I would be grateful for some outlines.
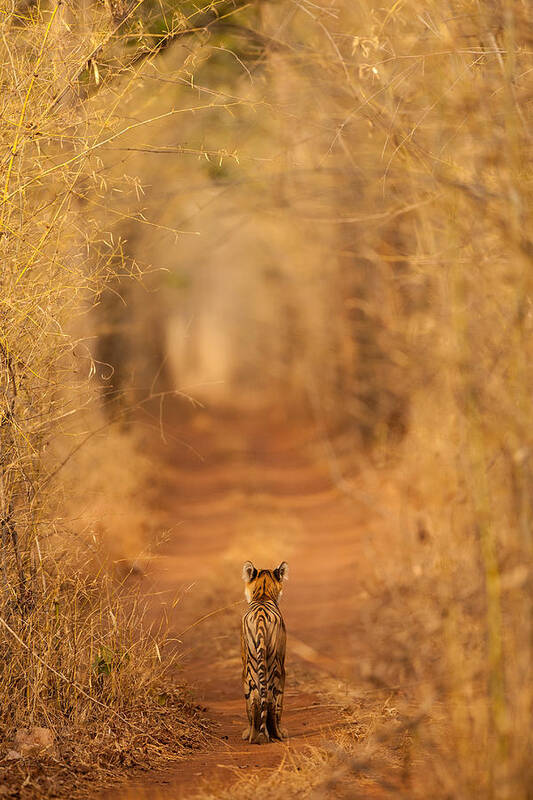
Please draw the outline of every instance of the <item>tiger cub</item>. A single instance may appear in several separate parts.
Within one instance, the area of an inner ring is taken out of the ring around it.
[[[281,727],[285,674],[286,629],[278,604],[282,591],[282,582],[288,579],[288,564],[284,562],[275,570],[258,569],[248,560],[243,566],[243,579],[245,583],[245,595],[250,605],[242,620],[241,643],[244,691],[249,725],[243,732],[242,739],[259,744],[270,740],[286,738],[287,734]]]

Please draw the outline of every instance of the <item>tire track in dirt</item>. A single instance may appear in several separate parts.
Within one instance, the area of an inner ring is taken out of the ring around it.
[[[363,556],[356,539],[364,535],[364,521],[369,515],[331,485],[329,466],[320,459],[317,433],[308,427],[289,428],[256,419],[215,418],[205,415],[187,430],[173,430],[189,446],[152,444],[155,469],[150,499],[158,520],[172,531],[150,566],[146,587],[154,620],[164,615],[180,644],[181,668],[175,680],[187,683],[211,724],[212,736],[209,745],[166,771],[160,771],[104,796],[126,798],[193,797],[203,782],[214,792],[217,786],[225,786],[243,771],[277,768],[288,755],[330,739],[347,724],[342,713],[343,682],[353,677],[353,656],[347,656],[346,637],[353,633]],[[281,603],[288,631],[287,680],[284,721],[290,735],[289,742],[250,746],[240,740],[246,717],[240,677],[239,622],[245,608],[240,568],[248,558],[258,566],[272,567],[287,559],[291,573]],[[335,702],[325,693],[326,683],[336,685]]]

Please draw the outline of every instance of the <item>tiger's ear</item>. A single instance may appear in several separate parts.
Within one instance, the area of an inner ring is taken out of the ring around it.
[[[280,565],[274,572],[275,576],[279,581],[288,580],[289,568],[287,562],[283,561]]]
[[[253,580],[257,574],[257,571],[251,561],[246,561],[243,567],[242,576],[244,581],[249,582]]]

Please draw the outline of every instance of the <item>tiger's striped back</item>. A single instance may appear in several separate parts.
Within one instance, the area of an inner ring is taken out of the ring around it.
[[[243,570],[246,596],[250,605],[243,618],[241,638],[243,670],[243,683],[249,724],[242,737],[252,743],[260,743],[283,738],[285,734],[281,726],[285,677],[285,665],[286,634],[285,625],[278,604],[282,591],[282,581],[288,577],[288,567],[284,561],[276,570],[257,570],[250,561],[245,563]]]

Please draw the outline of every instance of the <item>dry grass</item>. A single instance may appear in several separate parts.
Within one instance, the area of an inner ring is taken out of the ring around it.
[[[331,757],[323,751],[310,747],[308,753],[291,754],[288,750],[278,769],[270,770],[257,770],[248,776],[243,777],[236,769],[234,777],[238,780],[229,788],[221,786],[213,787],[209,786],[198,796],[205,800],[214,800],[218,798],[222,800],[229,800],[233,797],[237,800],[244,800],[252,795],[262,800],[274,800],[279,797],[281,785],[284,797],[290,798],[307,797],[311,795],[316,786],[322,782],[324,774],[330,763]]]
[[[1,779],[22,797],[53,790],[70,792],[84,775],[102,777],[139,762],[150,763],[176,757],[198,739],[199,729],[181,692],[168,687],[175,650],[165,644],[165,631],[151,630],[134,585],[117,583],[108,562],[126,558],[129,566],[145,542],[139,530],[144,511],[131,500],[143,484],[142,461],[130,439],[117,429],[101,441],[116,416],[123,420],[126,410],[103,412],[101,382],[113,367],[100,363],[94,352],[94,323],[89,312],[118,280],[141,281],[139,266],[124,257],[123,246],[106,224],[116,194],[137,196],[138,184],[123,171],[115,183],[104,174],[100,152],[129,129],[151,124],[150,118],[131,122],[124,110],[132,83],[154,55],[189,25],[184,13],[163,26],[160,12],[145,4],[90,4],[5,2],[0,12],[0,81],[1,85],[0,162],[3,166],[0,202],[0,515],[1,532],[0,583],[2,749],[10,749],[16,729],[38,725],[51,729],[59,748],[51,760],[2,762]],[[127,544],[117,542],[118,531],[127,529]],[[155,45],[150,30],[159,24]],[[203,10],[190,9],[195,21]]]

